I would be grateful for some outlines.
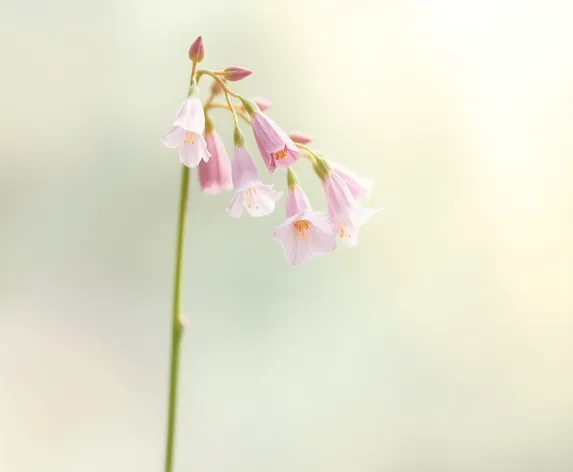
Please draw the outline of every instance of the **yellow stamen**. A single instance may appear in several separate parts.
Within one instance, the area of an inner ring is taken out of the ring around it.
[[[281,160],[287,157],[288,153],[288,152],[286,147],[281,150],[277,152],[273,153],[270,154],[273,159],[277,160]]]
[[[194,140],[193,133],[189,131],[187,131],[185,132],[184,143],[187,144],[194,144],[195,141]]]
[[[248,188],[246,191],[247,200],[247,204],[248,208],[251,208],[253,206],[256,193],[256,189],[252,188]],[[260,208],[259,207],[257,204],[256,209]]]
[[[351,234],[347,231],[347,226],[344,220],[340,224],[340,229],[339,236],[342,238],[351,238]]]
[[[308,231],[310,226],[310,222],[308,220],[302,219],[304,220],[298,220],[293,223],[294,227],[298,234],[297,233],[297,238],[300,240],[307,240],[308,238]]]

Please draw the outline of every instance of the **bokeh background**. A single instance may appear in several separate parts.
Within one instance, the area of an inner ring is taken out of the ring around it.
[[[81,0],[0,0],[1,75],[0,80],[0,470],[4,472],[160,472],[163,460],[170,311],[179,166],[175,153],[161,146],[159,135],[167,129],[186,91],[189,70],[187,47],[201,33],[211,69],[239,62],[255,72],[235,90],[274,101],[270,115],[287,130],[300,129],[314,136],[316,148],[378,183],[368,205],[385,208],[362,230],[358,248],[344,248],[302,267],[289,267],[270,232],[283,220],[284,206],[267,218],[233,220],[224,211],[231,195],[202,196],[193,175],[184,298],[188,327],[184,339],[177,471],[369,472],[386,471],[565,472],[573,469],[573,30],[571,1],[353,0],[221,1]],[[322,192],[306,161],[296,167],[316,207],[325,207]],[[218,128],[231,145],[231,118],[218,111]],[[264,178],[284,188],[283,174]]]

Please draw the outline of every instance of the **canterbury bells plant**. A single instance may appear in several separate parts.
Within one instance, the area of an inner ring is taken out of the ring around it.
[[[184,247],[190,168],[198,167],[198,177],[203,194],[210,195],[232,190],[227,209],[228,214],[237,219],[243,215],[261,217],[272,213],[283,192],[276,190],[261,179],[238,122],[240,117],[251,127],[262,160],[269,172],[285,172],[287,184],[286,203],[286,220],[271,233],[281,246],[290,265],[305,264],[317,256],[333,252],[339,239],[347,246],[357,245],[358,231],[378,210],[363,207],[359,202],[371,194],[375,182],[360,176],[343,165],[328,161],[324,155],[310,148],[311,138],[301,131],[287,133],[265,113],[273,104],[262,98],[247,98],[232,90],[227,84],[240,81],[251,75],[251,70],[239,65],[231,65],[221,70],[198,69],[206,54],[201,36],[190,47],[189,52],[192,68],[187,98],[180,107],[170,128],[160,137],[165,146],[177,149],[182,166],[175,271],[175,284],[172,319],[172,341],[165,472],[172,472],[173,468],[180,346],[184,323],[180,308],[183,251]],[[314,210],[293,169],[301,157],[309,161],[324,188],[327,205],[326,212]],[[226,109],[231,113],[234,124],[234,158],[230,159],[223,139],[216,130],[212,114],[216,109]],[[207,100],[201,102],[199,84],[203,77],[209,77],[213,80]]]

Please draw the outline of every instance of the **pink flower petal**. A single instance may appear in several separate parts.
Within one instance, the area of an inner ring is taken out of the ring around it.
[[[376,209],[360,207],[354,209],[347,214],[353,226],[359,228],[369,221],[374,215],[380,211],[380,209]]]
[[[371,219],[379,210],[359,207],[350,209],[346,212],[335,215],[332,220],[333,222],[333,229],[338,237],[341,239],[344,244],[350,247],[356,246],[358,239],[358,231],[360,227]]]
[[[205,139],[207,148],[212,157],[206,162],[200,162],[198,167],[199,181],[202,189],[204,193],[213,195],[218,193],[223,189],[232,189],[233,185],[231,175],[231,163],[228,155],[226,151],[222,140],[218,133],[215,132],[207,134]]]
[[[234,195],[229,205],[226,210],[232,217],[238,218],[242,215],[243,211],[243,195],[237,192]]]
[[[182,104],[178,111],[173,125],[194,133],[202,135],[205,128],[205,117],[203,107],[199,98],[197,97],[189,97]]]
[[[332,221],[331,217],[327,213],[321,212],[310,211],[306,211],[302,217],[312,222],[314,226],[315,226],[323,232],[329,234],[333,234]]]
[[[303,264],[309,261],[314,257],[334,251],[336,247],[336,241],[329,225],[323,228],[322,221],[328,221],[328,216],[319,212],[314,212],[311,210],[307,210],[294,215],[281,225],[275,229],[274,234],[275,239],[280,243],[290,264],[295,265]],[[318,221],[322,224],[319,226],[315,225],[313,221]]]
[[[282,192],[278,192],[274,190],[272,185],[264,185],[262,183],[246,190],[245,193],[243,203],[248,213],[254,217],[259,217],[267,215],[273,212],[275,208],[275,202],[280,199]]]
[[[277,167],[286,168],[293,164],[299,157],[300,151],[295,144],[281,128],[271,119],[262,112],[257,112],[252,115],[252,126],[258,148],[269,171],[274,172]]]
[[[258,172],[248,151],[242,147],[235,147],[235,157],[232,163],[232,181],[235,189],[241,190],[251,183],[259,180]]]
[[[204,138],[200,135],[194,135],[192,143],[183,142],[179,147],[179,152],[180,162],[186,166],[192,168],[197,166],[202,161],[200,160],[208,161],[210,157],[210,153],[208,152]]]
[[[374,180],[367,179],[360,176],[351,170],[337,163],[331,163],[331,166],[334,172],[344,181],[355,199],[360,199],[369,197],[375,184]]]
[[[329,212],[331,215],[340,213],[344,211],[348,208],[353,208],[358,206],[358,204],[342,178],[335,173],[331,173],[324,182],[324,186]]]
[[[233,217],[240,217],[245,209],[252,217],[259,217],[267,215],[274,211],[275,207],[275,202],[281,197],[282,193],[274,190],[272,185],[264,185],[260,180],[251,183],[248,188],[236,190],[232,200],[227,210]]]
[[[168,131],[161,136],[161,140],[164,145],[169,148],[176,148],[182,143],[184,139],[185,131],[181,128],[176,126],[172,126]]]
[[[311,241],[312,245],[313,252],[318,255],[319,254],[325,254],[334,251],[336,248],[336,239],[334,235],[330,232],[326,232],[315,226],[310,229],[310,233],[309,240]]]
[[[285,147],[285,141],[283,138],[281,130],[275,122],[263,113],[257,112],[252,117],[252,125],[256,138],[257,136],[265,153],[272,153],[280,151]]]
[[[298,213],[302,212],[306,210],[311,210],[311,205],[309,200],[302,188],[298,185],[293,186],[295,187],[290,188],[287,195],[286,204],[286,213],[287,219]]]

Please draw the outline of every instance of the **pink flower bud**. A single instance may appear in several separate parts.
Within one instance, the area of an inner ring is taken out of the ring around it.
[[[221,86],[218,81],[214,81],[212,84],[211,89],[211,94],[214,96],[219,94],[223,92],[223,90]],[[225,81],[225,79],[221,79],[224,81]]]
[[[288,136],[296,143],[297,143],[305,145],[311,142],[312,138],[309,136],[301,132],[297,131],[293,131],[288,134]]]
[[[252,71],[241,66],[237,65],[231,65],[224,70],[224,78],[230,81],[239,81],[251,75]]]
[[[252,103],[253,102],[259,107],[260,111],[264,111],[272,107],[273,103],[268,100],[263,98],[257,97],[253,98],[252,99]],[[246,109],[242,102],[239,106],[238,104],[238,110],[242,112],[246,112]]]
[[[256,97],[252,99],[262,112],[272,107],[272,102],[266,99],[260,97]]]
[[[189,50],[189,58],[194,62],[199,63],[204,59],[205,55],[205,49],[203,43],[202,36],[199,36],[192,44]]]

